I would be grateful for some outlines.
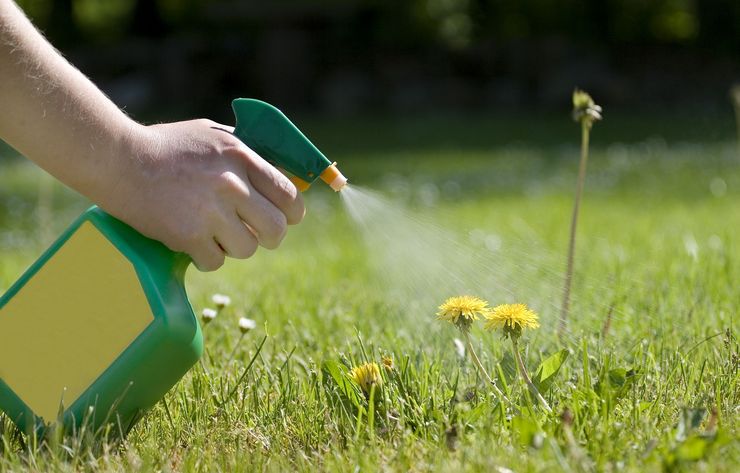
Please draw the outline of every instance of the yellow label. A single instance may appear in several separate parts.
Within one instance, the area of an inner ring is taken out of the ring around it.
[[[132,264],[89,222],[85,222],[0,311],[0,377],[35,414],[48,422],[56,419],[61,401],[67,409],[98,378],[153,320],[152,312]]]

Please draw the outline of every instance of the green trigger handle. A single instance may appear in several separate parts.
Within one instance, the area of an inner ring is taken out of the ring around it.
[[[285,115],[275,107],[259,100],[239,98],[232,101],[232,106],[236,120],[234,135],[271,164],[292,174],[291,180],[299,190],[304,191],[319,177],[338,192],[347,182],[333,163],[325,157]]]

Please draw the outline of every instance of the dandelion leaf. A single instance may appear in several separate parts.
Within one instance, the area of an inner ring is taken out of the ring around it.
[[[348,377],[348,371],[345,366],[338,362],[333,360],[328,360],[323,363],[323,371],[331,377],[335,381],[340,392],[347,399],[356,407],[359,408],[362,404],[358,390],[353,383]]]
[[[538,366],[533,380],[538,389],[542,392],[546,392],[550,387],[556,376],[569,354],[568,349],[564,349],[557,352],[546,359]]]
[[[594,387],[601,398],[613,396],[614,400],[622,397],[629,389],[636,377],[637,371],[633,369],[618,368],[614,368],[601,375],[599,380]]]

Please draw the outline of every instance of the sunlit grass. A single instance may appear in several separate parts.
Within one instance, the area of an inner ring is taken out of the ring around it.
[[[307,193],[307,222],[291,230],[279,252],[261,251],[248,262],[230,262],[216,274],[188,273],[188,287],[196,313],[214,305],[213,294],[226,294],[232,299],[205,328],[206,356],[138,425],[123,445],[65,439],[49,449],[23,445],[7,420],[0,421],[0,470],[179,470],[236,471],[333,470],[496,471],[497,466],[517,471],[637,471],[671,469],[687,471],[735,471],[740,461],[737,439],[740,390],[737,326],[740,271],[740,171],[733,142],[706,144],[667,144],[659,140],[605,147],[595,132],[592,164],[579,232],[579,249],[568,336],[559,341],[556,331],[576,153],[576,147],[514,145],[465,151],[395,150],[344,156],[343,169],[355,182],[378,190],[451,232],[459,240],[481,252],[494,245],[503,265],[489,269],[511,275],[513,298],[488,302],[525,301],[538,312],[542,328],[528,333],[519,348],[535,383],[554,355],[564,364],[540,390],[554,413],[537,408],[519,381],[509,342],[476,326],[469,332],[481,363],[518,409],[504,408],[473,365],[456,354],[453,327],[435,321],[438,304],[451,294],[444,290],[405,304],[385,296],[392,275],[379,273],[335,195],[320,188]],[[0,287],[6,288],[42,249],[34,237],[35,173],[20,164],[0,171],[3,210],[0,225]],[[55,188],[55,229],[60,229],[87,204],[60,188]],[[376,362],[384,382],[370,396],[348,378],[351,368]],[[242,316],[256,321],[256,328],[243,334],[238,327]],[[383,356],[393,359],[393,369],[384,369]]]

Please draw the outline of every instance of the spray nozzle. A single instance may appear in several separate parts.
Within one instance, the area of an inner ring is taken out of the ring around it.
[[[283,169],[292,174],[291,180],[301,192],[307,190],[314,181],[320,178],[334,190],[339,191],[347,184],[347,180],[338,169],[336,165],[327,159],[283,113],[272,105],[253,99],[235,99],[232,104],[236,119],[235,135],[266,160],[275,166]]]
[[[337,166],[335,162],[328,167],[323,171],[319,177],[323,181],[329,185],[335,192],[339,192],[346,186],[348,181],[346,177],[341,173]]]

